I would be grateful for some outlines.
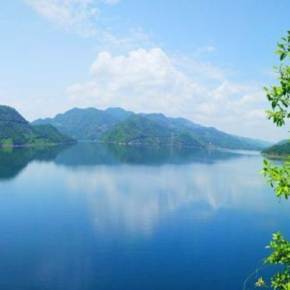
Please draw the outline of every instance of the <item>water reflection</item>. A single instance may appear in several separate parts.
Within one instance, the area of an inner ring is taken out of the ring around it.
[[[188,148],[156,147],[121,146],[113,145],[104,145],[88,143],[80,143],[70,148],[57,157],[56,162],[57,164],[61,164],[69,166],[88,166],[104,164],[110,165],[123,164],[161,165],[164,164],[188,164],[193,162],[212,163],[219,160],[223,160],[241,157],[240,153],[220,151],[218,150],[205,150]]]
[[[55,163],[71,167],[102,165],[114,165],[127,163],[132,164],[160,165],[169,163],[174,164],[181,164],[195,162],[212,163],[218,160],[241,157],[239,153],[216,151],[197,150],[185,149],[159,148],[133,147],[93,144],[95,143],[81,143],[73,146],[69,145],[63,146],[39,147],[18,148],[2,150],[0,148],[0,180],[15,178],[31,161],[54,161]]]
[[[16,149],[11,152],[0,152],[0,179],[12,179],[32,161],[51,162],[57,166],[41,166],[37,163],[29,167],[28,175],[39,180],[44,176],[48,179],[50,175],[57,184],[64,183],[62,194],[76,195],[85,201],[96,230],[103,231],[116,226],[131,234],[142,234],[150,235],[161,219],[186,205],[195,205],[193,219],[207,219],[212,217],[219,208],[245,208],[257,211],[263,211],[268,209],[269,204],[264,202],[265,196],[265,181],[257,175],[260,156],[244,155],[232,152],[218,151],[194,151],[186,149],[128,147],[124,146],[107,146],[90,143],[81,143],[76,145],[67,147],[29,148]],[[60,171],[61,168],[74,169],[70,170]],[[52,185],[46,184],[47,189]],[[35,180],[30,182],[35,185]]]
[[[259,173],[262,159],[258,156],[249,156],[223,152],[158,151],[158,149],[124,148],[105,147],[94,144],[79,144],[72,147],[46,152],[17,151],[0,154],[2,179],[11,178],[10,182],[0,182],[0,288],[7,290],[21,289],[76,290],[99,290],[124,289],[131,290],[166,289],[170,290],[189,289],[209,290],[240,289],[244,280],[264,255],[263,250],[273,231],[282,230],[285,234],[289,233],[289,207],[288,203],[279,204]],[[4,174],[4,166],[12,168]]]
[[[48,162],[54,160],[59,153],[69,147],[66,146],[52,146],[50,147],[32,147],[12,148],[0,149],[0,180],[7,180],[15,178],[30,162],[35,161],[39,161]]]
[[[147,166],[139,166],[134,168],[125,165],[116,167],[99,166],[94,168],[73,171],[66,175],[65,180],[70,192],[86,196],[88,205],[97,229],[105,231],[116,224],[126,231],[139,234],[143,232],[149,234],[153,231],[156,224],[158,225],[161,219],[184,206],[195,207],[191,218],[198,219],[211,219],[217,210],[227,209],[245,209],[257,212],[267,212],[272,206],[272,199],[270,194],[265,194],[266,186],[263,178],[257,175],[259,168],[257,158],[245,158],[227,163],[218,163],[210,165],[195,164],[174,166],[175,165],[165,165],[161,167]],[[266,201],[270,197],[271,202]]]

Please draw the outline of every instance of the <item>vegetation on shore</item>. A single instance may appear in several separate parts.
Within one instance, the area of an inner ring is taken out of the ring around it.
[[[287,159],[290,154],[290,144],[289,140],[284,140],[270,147],[263,150],[262,152],[267,158],[272,159]]]

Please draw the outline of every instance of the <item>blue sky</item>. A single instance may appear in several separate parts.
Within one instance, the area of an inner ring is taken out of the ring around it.
[[[0,75],[0,103],[14,106],[30,120],[40,117],[51,116],[73,107],[93,107],[104,108],[112,106],[119,106],[139,112],[162,112],[171,116],[182,116],[205,125],[214,126],[231,133],[271,140],[278,140],[287,136],[286,130],[275,128],[265,117],[264,111],[267,107],[262,87],[273,82],[272,68],[278,60],[273,53],[277,41],[290,27],[290,4],[288,0],[271,1],[251,0],[228,1],[182,0],[176,1],[150,0],[15,0],[3,1],[0,13],[0,36],[1,40]]]

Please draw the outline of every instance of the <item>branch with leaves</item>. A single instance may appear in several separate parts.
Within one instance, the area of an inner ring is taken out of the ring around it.
[[[276,126],[280,127],[285,125],[290,116],[289,108],[290,102],[290,32],[289,30],[287,36],[282,38],[281,42],[278,43],[276,52],[279,56],[280,60],[280,64],[276,71],[278,74],[278,80],[279,84],[265,89],[267,97],[271,104],[271,110],[266,111],[268,118],[272,120]],[[271,241],[268,247],[272,252],[265,260],[265,264],[272,265],[279,265],[280,270],[271,279],[271,284],[270,288],[281,290],[290,290],[290,242],[283,237],[281,233],[274,233]],[[282,165],[276,165],[267,160],[264,160],[264,164],[263,173],[274,190],[277,197],[288,199],[290,195],[290,157],[289,155]],[[266,283],[261,276],[255,284],[256,287],[261,287],[268,288]]]
[[[278,43],[276,52],[280,59],[280,64],[278,68],[276,66],[275,70],[278,75],[279,84],[268,88],[266,87],[264,88],[268,99],[271,104],[271,110],[268,110],[267,113],[268,118],[272,120],[278,127],[285,125],[285,121],[290,118],[289,106],[290,104],[290,64],[289,66],[290,58],[290,31],[288,31],[288,35],[282,38],[282,42]]]

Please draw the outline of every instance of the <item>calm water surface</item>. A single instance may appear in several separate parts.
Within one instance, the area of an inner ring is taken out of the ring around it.
[[[196,152],[118,147],[105,148],[95,144],[81,144],[66,148],[33,149],[18,149],[11,152],[0,152],[0,289],[9,290],[101,290],[105,289],[130,290],[139,290],[227,289],[231,290],[242,289],[244,281],[251,272],[261,264],[261,260],[267,253],[265,246],[271,237],[271,232],[279,230],[290,237],[289,216],[290,203],[278,201],[259,174],[262,158],[258,155],[245,155],[222,152]],[[255,282],[254,276],[247,289]]]

